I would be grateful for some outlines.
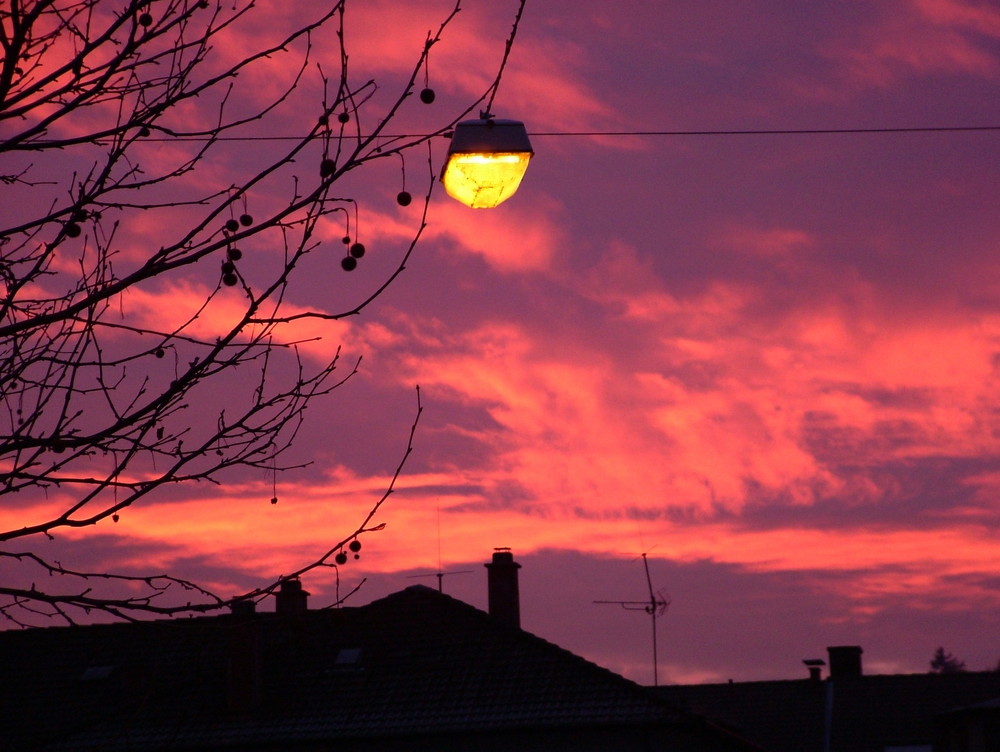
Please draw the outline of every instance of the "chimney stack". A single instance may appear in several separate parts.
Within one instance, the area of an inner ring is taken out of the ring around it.
[[[309,593],[303,589],[301,581],[297,579],[290,579],[282,582],[276,596],[276,613],[284,615],[300,614],[306,612]]]
[[[864,650],[859,646],[832,646],[828,648],[830,679],[853,678],[862,677],[862,663],[861,656]]]
[[[515,562],[510,549],[505,547],[494,549],[492,561],[484,565],[488,571],[488,611],[493,618],[520,629],[518,571],[521,565]]]
[[[256,605],[254,601],[250,600],[241,600],[230,603],[230,611],[233,616],[239,618],[248,618],[254,615]]]
[[[813,681],[821,681],[822,667],[827,663],[821,659],[806,659],[802,662],[807,666],[809,673],[809,679]]]

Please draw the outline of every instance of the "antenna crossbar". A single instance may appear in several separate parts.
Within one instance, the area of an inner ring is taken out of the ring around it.
[[[438,591],[443,593],[443,577],[458,574],[472,573],[474,570],[458,570],[456,571],[440,571],[433,573],[420,574],[407,576],[410,578],[437,577],[438,583]]]

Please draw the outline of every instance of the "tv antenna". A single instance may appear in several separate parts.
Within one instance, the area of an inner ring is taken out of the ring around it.
[[[439,593],[443,593],[443,577],[449,575],[470,573],[474,570],[442,571],[441,571],[439,566],[438,572],[422,574],[414,575],[410,575],[409,578],[419,578],[436,576],[438,581],[438,589]]]
[[[440,503],[437,504],[437,534],[438,556],[438,567],[436,572],[432,573],[414,575],[410,575],[409,578],[419,578],[435,576],[437,577],[439,593],[443,593],[443,576],[457,574],[472,573],[474,570],[442,571],[441,540]]]
[[[641,553],[648,587],[649,597],[648,601],[621,601],[599,600],[594,601],[595,604],[612,604],[621,606],[624,610],[644,611],[651,617],[652,635],[652,655],[654,686],[658,686],[657,618],[665,613],[671,602],[670,597],[661,591],[654,591],[652,583],[648,564],[647,553]]]

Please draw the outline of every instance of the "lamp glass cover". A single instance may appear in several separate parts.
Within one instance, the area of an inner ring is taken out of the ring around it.
[[[532,154],[523,152],[519,153],[458,153],[449,155],[442,179],[446,192],[455,199],[473,208],[494,208],[514,194],[520,183]]]

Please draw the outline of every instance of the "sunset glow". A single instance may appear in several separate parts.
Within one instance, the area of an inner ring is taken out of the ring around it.
[[[309,407],[292,455],[301,468],[283,474],[237,472],[220,483],[172,487],[110,520],[39,543],[81,567],[171,571],[232,594],[294,569],[353,531],[388,487],[416,416],[416,386],[423,406],[413,450],[357,561],[312,573],[303,582],[318,607],[368,578],[354,598],[361,604],[445,570],[444,591],[484,607],[486,562],[495,546],[510,546],[521,565],[523,627],[640,682],[650,682],[648,621],[593,601],[648,597],[639,555],[647,552],[655,585],[670,594],[671,605],[661,622],[661,675],[667,682],[806,677],[801,661],[837,644],[863,644],[867,670],[922,672],[940,644],[977,670],[996,667],[1000,646],[1000,128],[1000,42],[1000,7],[967,0],[898,0],[869,4],[529,2],[493,114],[525,121],[536,154],[515,197],[488,212],[451,202],[436,180],[448,146],[436,141],[404,165],[396,158],[345,178],[343,191],[359,201],[355,234],[369,247],[363,265],[343,273],[342,216],[324,217],[314,236],[324,249],[293,285],[283,313],[342,310],[367,298],[399,262],[421,222],[421,207],[396,205],[397,191],[433,192],[426,228],[402,275],[358,317],[295,320],[281,334],[304,360],[340,351],[346,386]],[[513,4],[468,0],[427,66],[435,103],[407,102],[405,126],[418,130],[485,91],[503,48]],[[405,79],[427,32],[454,3],[360,2],[346,27],[352,77]],[[212,338],[240,313],[239,287],[197,310],[219,279],[217,264],[193,267],[185,284],[146,285],[114,304],[135,323],[192,318],[199,337]],[[0,510],[5,530],[54,513],[63,490],[52,488],[46,498],[15,499]],[[230,146],[191,179],[225,187],[227,171],[268,146]],[[246,280],[283,253],[278,232],[247,245]],[[122,259],[141,258],[162,228],[152,222],[123,230]],[[277,33],[289,6],[266,1],[245,35]],[[184,160],[178,146],[146,144],[150,165]],[[267,74],[238,84],[241,97],[273,97]],[[321,95],[312,69],[298,93],[311,108]],[[171,352],[150,380],[174,379]],[[284,186],[313,168],[292,164]],[[289,71],[277,57],[267,63],[276,78]],[[284,199],[276,193],[252,198],[270,206]],[[888,132],[916,127],[985,129]],[[311,111],[289,133],[313,126]]]

